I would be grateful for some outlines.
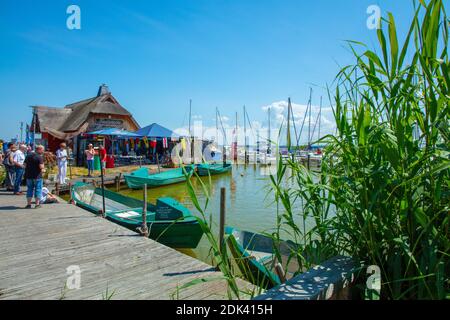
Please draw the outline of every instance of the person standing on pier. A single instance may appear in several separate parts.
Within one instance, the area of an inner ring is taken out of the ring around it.
[[[92,144],[89,144],[88,147],[89,148],[85,151],[87,164],[88,172],[88,177],[92,177],[92,174],[94,170],[94,163],[95,149],[94,149]]]
[[[99,155],[100,159],[101,169],[103,172],[103,176],[107,175],[106,174],[106,170],[107,154],[106,150],[103,145],[100,145],[99,150]]]
[[[68,156],[65,143],[60,143],[60,148],[56,151],[56,155],[58,168],[58,182],[60,185],[64,185],[65,183],[67,171],[67,166]]]
[[[15,175],[15,168],[13,160],[13,153],[15,152],[15,148],[14,144],[10,142],[10,143],[7,144],[8,148],[4,156],[3,163],[5,167],[6,172],[6,176],[5,181],[4,183],[7,191],[13,191],[14,189]]]
[[[15,151],[13,155],[13,161],[15,169],[15,174],[14,191],[14,195],[21,195],[23,194],[20,189],[24,173],[24,168],[25,154],[27,149],[26,145],[21,144],[23,145],[20,145],[19,150]]]
[[[31,207],[33,195],[35,199],[35,208],[37,209],[41,207],[41,202],[43,186],[42,174],[45,170],[43,155],[44,153],[44,148],[42,145],[38,145],[35,152],[30,152],[27,156],[25,160],[26,169],[25,172],[25,177],[27,185],[27,204],[26,209],[30,209]]]

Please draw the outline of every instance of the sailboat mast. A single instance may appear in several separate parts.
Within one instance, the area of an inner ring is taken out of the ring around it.
[[[289,97],[288,99],[288,110],[287,127],[287,144],[288,152],[292,151],[291,150],[291,138],[290,133],[291,111],[291,107],[290,109],[291,101]]]
[[[191,129],[191,125],[192,109],[192,99],[190,99],[189,102],[189,132],[191,143],[190,142],[191,156],[191,164],[194,164],[194,140]]]
[[[188,121],[189,125],[189,136],[192,137],[191,130],[191,121],[192,105],[192,99],[190,99],[189,102],[189,121],[188,119],[189,123]]]
[[[271,107],[269,107],[268,110],[268,137],[267,141],[268,145],[267,150],[267,154],[271,154]]]
[[[244,161],[246,165],[248,163],[247,158],[248,154],[247,143],[247,137],[246,120],[246,109],[245,104],[243,108],[244,116],[244,150],[245,153],[244,157]]]
[[[308,134],[308,150],[310,149],[311,141],[311,118],[312,100],[312,88],[310,88],[309,108],[309,117]],[[307,111],[308,113],[308,110]]]
[[[215,114],[216,118],[215,116],[216,126],[216,133],[215,138],[217,146],[218,148],[219,144],[218,128],[218,109],[216,106],[216,116]]]
[[[318,141],[320,140],[321,136],[320,137],[321,124],[321,120],[322,104],[322,97],[321,95],[320,102],[319,116],[318,131]]]
[[[235,122],[236,120],[235,127],[235,133],[234,150],[234,160],[237,161],[238,159],[238,112],[236,112],[235,117]]]
[[[312,100],[312,88],[309,89],[311,90],[310,93],[311,93],[310,96],[311,96],[309,106],[309,115],[308,136],[308,149],[312,148],[311,147],[311,138],[312,140],[311,133],[311,118]]]

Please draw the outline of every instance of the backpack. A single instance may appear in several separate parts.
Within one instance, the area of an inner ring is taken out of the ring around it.
[[[3,164],[5,167],[9,167],[13,165],[10,163],[10,159],[11,151],[7,151],[5,155],[5,158],[3,160]]]

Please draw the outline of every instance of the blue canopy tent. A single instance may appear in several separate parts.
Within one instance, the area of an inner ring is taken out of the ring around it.
[[[178,138],[179,136],[171,130],[168,129],[156,123],[154,123],[141,129],[135,132],[140,136],[142,137],[157,138]]]

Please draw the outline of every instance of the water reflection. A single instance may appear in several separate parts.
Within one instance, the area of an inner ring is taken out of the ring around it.
[[[222,175],[211,176],[211,185],[209,185],[209,177],[192,178],[192,183],[201,206],[204,206],[206,199],[201,186],[200,179],[210,187],[210,199],[207,210],[208,218],[212,215],[213,227],[214,232],[218,234],[217,228],[219,219],[220,201],[220,188],[226,187],[226,224],[235,227],[253,232],[269,232],[274,230],[276,224],[277,208],[273,194],[270,190],[270,179],[268,175],[268,170],[274,170],[269,167],[250,165],[234,165],[231,173]],[[172,197],[190,209],[193,214],[199,214],[192,204],[185,182],[178,184],[155,188],[148,189],[148,201],[155,203],[158,197]],[[183,252],[206,262],[210,262],[208,258],[210,247],[205,237],[204,237],[197,248],[193,250],[179,250]],[[135,198],[142,199],[143,194],[142,190],[122,189],[121,193]]]

